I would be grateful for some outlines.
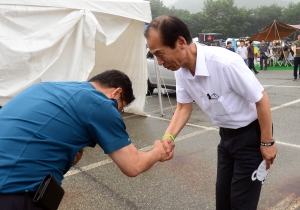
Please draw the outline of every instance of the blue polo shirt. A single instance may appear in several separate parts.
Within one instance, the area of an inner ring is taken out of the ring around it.
[[[30,192],[36,191],[38,186],[46,175],[50,173],[61,183],[63,176],[71,167],[75,156],[80,149],[86,146],[95,146],[97,142],[107,155],[108,154],[126,146],[131,144],[125,125],[121,116],[117,109],[117,104],[102,93],[94,88],[92,84],[88,82],[52,82],[36,84],[27,89],[14,98],[0,110],[0,194],[18,193],[27,190]]]

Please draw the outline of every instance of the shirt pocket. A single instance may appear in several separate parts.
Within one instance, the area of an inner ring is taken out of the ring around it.
[[[211,111],[214,118],[215,118],[219,116],[229,115],[231,114],[231,110],[226,101],[226,98],[223,96],[219,97],[221,98],[215,99],[211,99],[210,101]]]
[[[201,102],[199,106],[204,110],[205,110],[209,109],[210,105],[210,103],[206,95],[204,96],[200,96],[201,100]]]

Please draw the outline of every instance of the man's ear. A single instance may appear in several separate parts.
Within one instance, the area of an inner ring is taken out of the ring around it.
[[[115,89],[112,93],[112,97],[115,98],[116,96],[121,94],[122,92],[122,88],[119,87]]]
[[[179,43],[180,49],[184,49],[187,44],[186,40],[181,36],[179,36],[177,40],[178,45]]]

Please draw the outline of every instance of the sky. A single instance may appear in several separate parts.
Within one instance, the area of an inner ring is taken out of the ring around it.
[[[169,6],[177,1],[178,0],[162,0],[165,6]]]

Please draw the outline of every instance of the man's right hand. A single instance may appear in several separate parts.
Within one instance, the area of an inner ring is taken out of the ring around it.
[[[162,162],[168,157],[169,153],[167,153],[162,144],[160,140],[156,140],[154,143],[153,148],[154,151],[155,149],[158,153],[159,155],[160,153],[160,159],[158,160]]]
[[[161,139],[161,143],[164,149],[168,155],[162,160],[161,160],[162,162],[165,161],[172,159],[174,154],[174,149],[175,145],[171,138],[169,137],[165,137],[162,141]]]

